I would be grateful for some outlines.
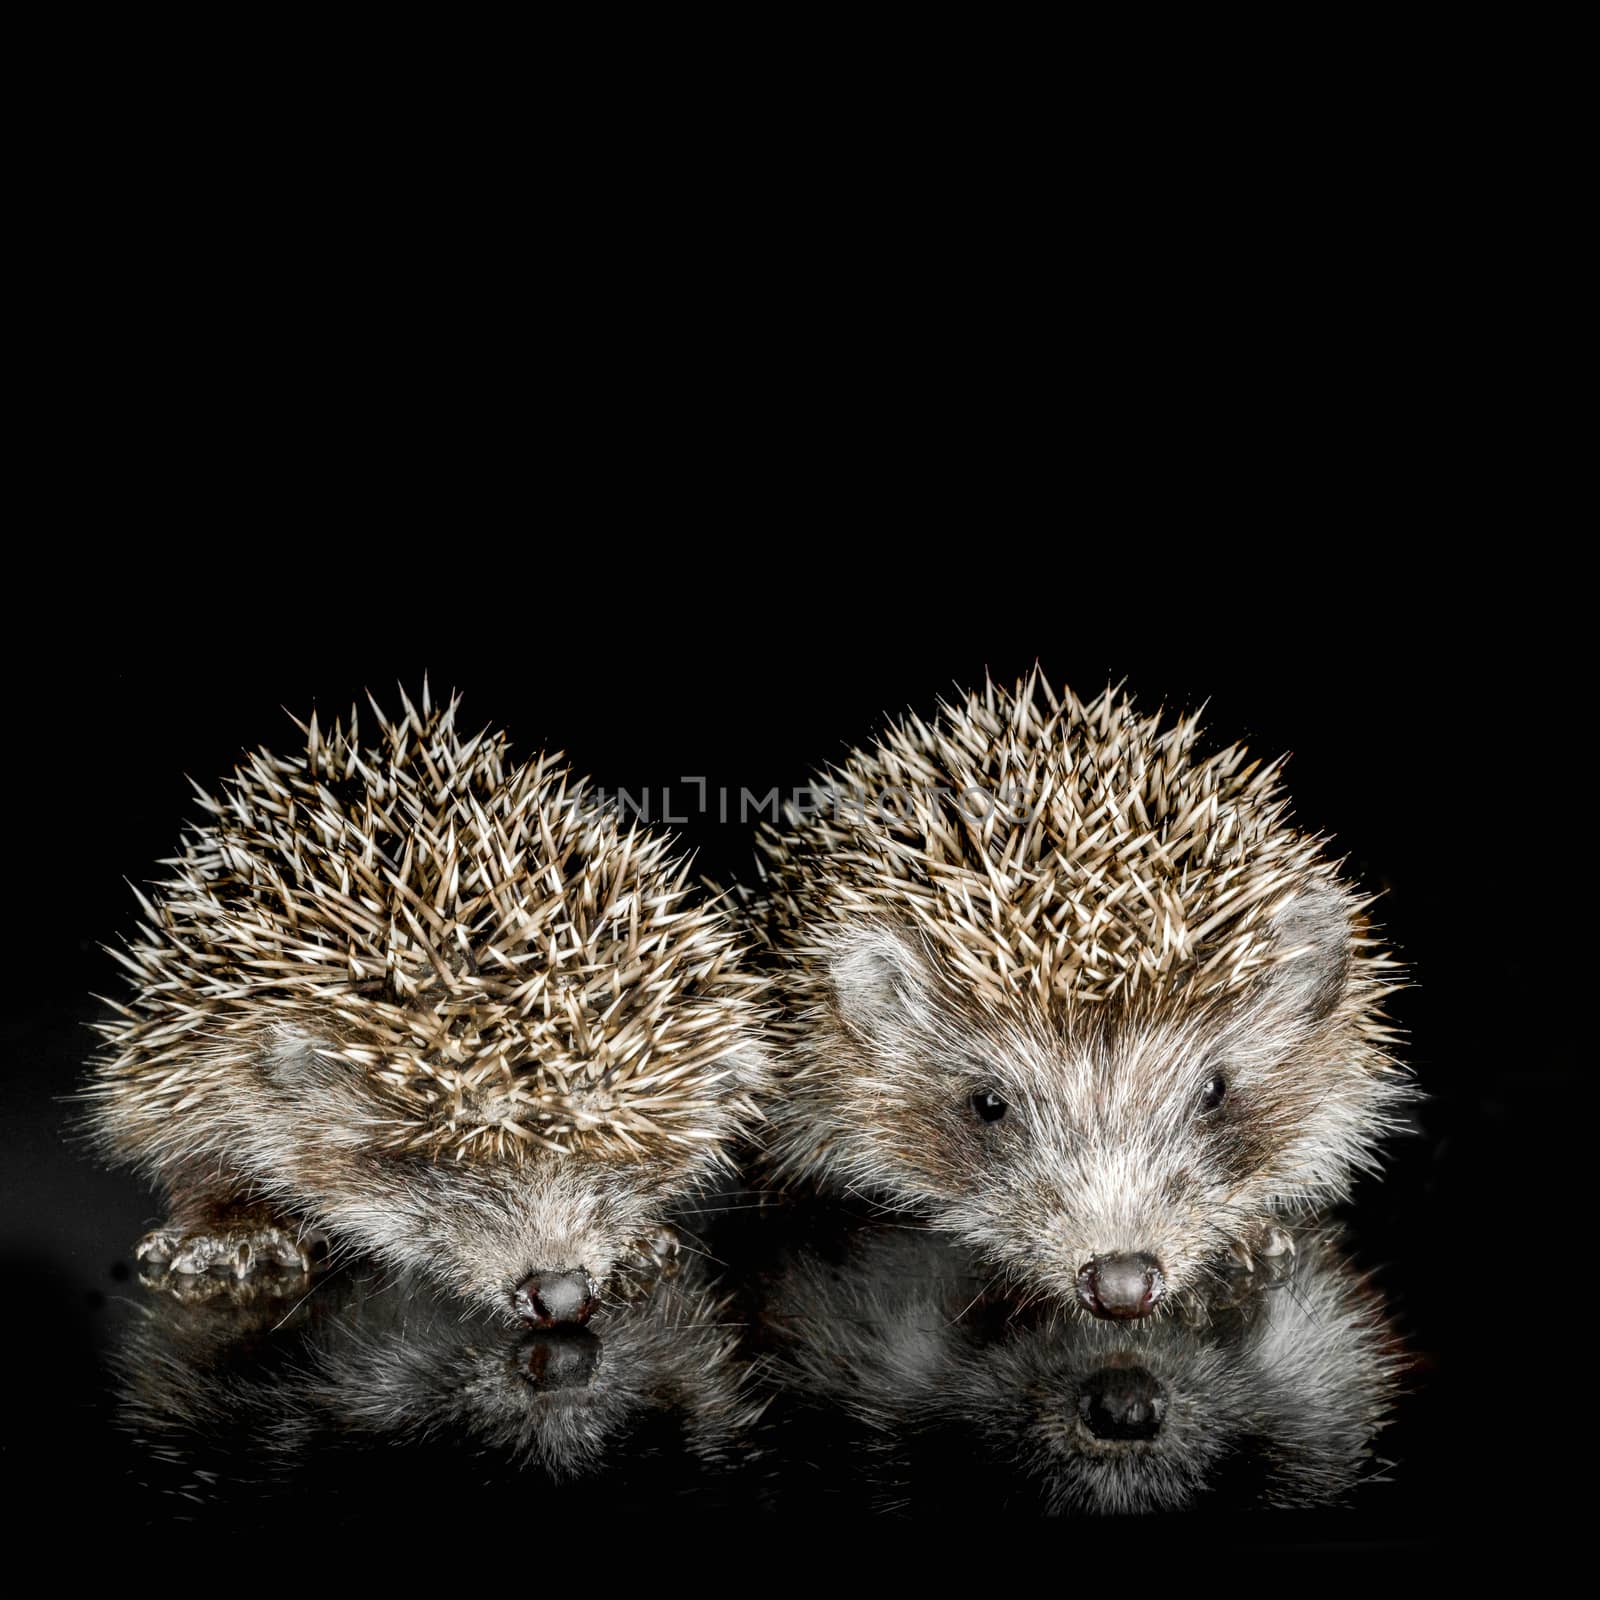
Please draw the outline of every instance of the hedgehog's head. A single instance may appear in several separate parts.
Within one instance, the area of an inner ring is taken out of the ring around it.
[[[816,946],[829,980],[785,1119],[784,1155],[793,1168],[822,1168],[849,1185],[874,1191],[962,1237],[1015,1279],[1107,1318],[1140,1318],[1204,1286],[1232,1257],[1280,1243],[1273,1216],[1338,1196],[1384,1130],[1397,1078],[1371,1037],[1370,1000],[1355,969],[1358,922],[1353,897],[1329,877],[1305,882],[1268,909],[1265,931],[1272,953],[1247,982],[1207,994],[1150,986],[1139,1002],[1047,1005],[1025,987],[982,986],[947,962],[916,931],[885,922],[840,924]]]
[[[713,1172],[749,1109],[747,1097],[765,1069],[753,1039],[735,1036],[683,1087],[648,1133],[635,1123],[631,1140],[616,1136],[627,1123],[627,1092],[573,1072],[563,1093],[537,1075],[509,1070],[501,1081],[441,1105],[418,1107],[380,1073],[352,1063],[348,1044],[281,1030],[260,1064],[266,1101],[250,1112],[251,1169],[271,1176],[290,1199],[310,1200],[317,1219],[333,1233],[404,1269],[425,1272],[469,1299],[538,1327],[586,1322],[609,1277],[669,1247],[663,1225],[669,1206]]]

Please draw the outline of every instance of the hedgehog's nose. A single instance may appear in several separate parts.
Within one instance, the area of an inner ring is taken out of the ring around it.
[[[535,1272],[524,1279],[514,1292],[514,1304],[517,1315],[537,1329],[546,1329],[560,1325],[581,1326],[589,1320],[598,1303],[595,1287],[585,1271],[573,1270]]]
[[[1125,1253],[1093,1257],[1079,1272],[1077,1282],[1078,1295],[1085,1307],[1097,1316],[1123,1320],[1139,1318],[1150,1314],[1162,1297],[1165,1286],[1160,1265],[1154,1257],[1144,1253]]]
[[[1143,1367],[1111,1367],[1095,1372],[1083,1383],[1079,1399],[1079,1414],[1088,1430],[1101,1440],[1138,1440],[1153,1438],[1161,1428],[1167,1405],[1166,1391],[1159,1380]]]

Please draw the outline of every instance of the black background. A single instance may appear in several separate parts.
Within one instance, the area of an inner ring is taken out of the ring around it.
[[[1582,147],[1557,48],[1433,26],[1414,40],[1393,19],[1247,46],[1232,76],[1178,57],[1143,96],[1130,73],[1043,69],[1050,96],[1009,72],[903,70],[840,110],[830,88],[742,97],[747,60],[710,107],[621,107],[592,70],[531,140],[521,55],[500,95],[477,62],[389,66],[367,29],[358,51],[286,31],[234,51],[165,35],[155,53],[89,29],[31,69],[11,199],[7,519],[0,657],[4,666],[0,1230],[9,1397],[0,1412],[0,1489],[23,1548],[118,1577],[132,1457],[106,1424],[100,1348],[152,1195],[69,1145],[63,1131],[114,938],[192,804],[183,773],[211,785],[247,745],[292,737],[286,717],[430,675],[525,749],[557,744],[606,785],[792,785],[891,712],[1034,661],[1083,690],[1123,677],[1147,704],[1208,705],[1214,733],[1283,751],[1299,818],[1346,849],[1415,980],[1394,1003],[1426,1101],[1350,1212],[1353,1237],[1419,1358],[1403,1417],[1382,1443],[1396,1466],[1353,1510],[1250,1534],[1296,1550],[1243,1568],[1213,1561],[1214,1529],[1176,1531],[1177,1564],[1145,1564],[1143,1546],[1058,1529],[1047,1582],[1299,1582],[1335,1544],[1368,1558],[1410,1542],[1428,1545],[1435,1585],[1502,1543],[1530,1570],[1588,1537],[1574,1504],[1592,1472],[1588,1299],[1593,1243],[1594,677],[1586,209],[1563,152]],[[853,1575],[827,1527],[772,1547],[742,1580],[717,1564],[726,1526],[693,1530],[690,1559],[616,1535],[572,1550],[555,1581],[584,1589],[626,1556],[712,1588],[828,1587]],[[548,1538],[436,1527],[404,1501],[380,1507],[356,1558],[549,1589]],[[312,1509],[274,1543],[196,1572],[193,1533],[147,1540],[152,1576],[199,1582],[300,1575]],[[1015,1587],[1012,1530],[949,1527],[938,1558],[967,1553],[990,1587]],[[749,870],[744,832],[694,821],[683,831],[713,875]],[[245,56],[268,60],[272,86],[251,95]]]

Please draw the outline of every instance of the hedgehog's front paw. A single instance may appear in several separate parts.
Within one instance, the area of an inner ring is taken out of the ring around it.
[[[1211,1297],[1215,1309],[1238,1305],[1263,1291],[1281,1288],[1292,1279],[1296,1257],[1296,1244],[1292,1233],[1278,1224],[1264,1224],[1250,1231],[1247,1238],[1235,1242],[1226,1253],[1216,1293]]]
[[[659,1276],[675,1276],[678,1270],[681,1247],[681,1237],[675,1229],[666,1225],[660,1225],[643,1238],[635,1242],[634,1248],[639,1258]]]
[[[1248,1240],[1236,1243],[1229,1252],[1228,1275],[1241,1284],[1247,1283],[1251,1291],[1281,1287],[1292,1275],[1296,1254],[1296,1245],[1292,1234],[1280,1225],[1266,1224],[1254,1230]]]
[[[321,1241],[319,1236],[291,1230],[275,1223],[243,1220],[239,1225],[189,1230],[169,1227],[152,1231],[139,1242],[134,1253],[149,1278],[152,1268],[158,1278],[199,1278],[223,1274],[240,1281],[263,1269],[307,1276],[313,1269]]]
[[[614,1270],[611,1288],[614,1297],[624,1300],[635,1300],[651,1292],[659,1282],[676,1276],[680,1268],[681,1239],[675,1229],[663,1224],[632,1243]]]

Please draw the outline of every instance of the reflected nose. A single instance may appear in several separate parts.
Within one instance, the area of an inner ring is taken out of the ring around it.
[[[526,1378],[534,1388],[545,1391],[588,1387],[598,1367],[602,1346],[600,1340],[588,1330],[567,1328],[548,1332],[532,1332],[524,1336],[516,1351],[516,1357]]]
[[[1098,1370],[1083,1383],[1079,1399],[1079,1415],[1094,1437],[1105,1440],[1137,1440],[1153,1438],[1160,1430],[1167,1406],[1166,1390],[1155,1376],[1142,1367],[1117,1367]]]
[[[1139,1318],[1150,1314],[1162,1297],[1165,1286],[1159,1262],[1147,1253],[1124,1253],[1093,1257],[1078,1273],[1077,1287],[1080,1300],[1096,1316],[1123,1320]]]
[[[581,1326],[588,1321],[598,1304],[595,1287],[587,1273],[578,1269],[535,1272],[524,1279],[514,1292],[514,1306],[517,1315],[536,1329],[546,1329],[558,1326]]]

